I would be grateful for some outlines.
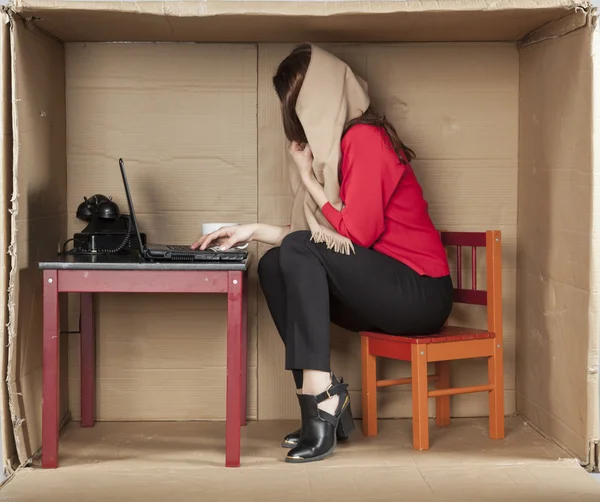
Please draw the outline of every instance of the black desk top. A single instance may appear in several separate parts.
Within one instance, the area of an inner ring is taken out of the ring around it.
[[[137,252],[132,254],[106,255],[61,255],[46,261],[39,262],[39,268],[43,270],[151,270],[167,271],[176,270],[201,271],[245,271],[249,268],[250,258],[242,262],[203,262],[199,263],[177,262],[149,262],[142,259]]]

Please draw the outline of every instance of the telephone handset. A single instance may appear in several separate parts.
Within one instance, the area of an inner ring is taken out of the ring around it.
[[[88,225],[80,232],[75,234],[73,238],[66,242],[63,248],[63,253],[72,254],[105,254],[128,253],[132,248],[139,249],[137,239],[132,239],[134,230],[129,215],[121,214],[119,206],[111,198],[101,194],[97,194],[90,197],[85,197],[78,207],[76,213],[76,217]],[[65,251],[66,245],[73,240],[73,249]],[[145,241],[145,235],[142,233],[142,240]]]
[[[85,197],[83,202],[81,202],[76,211],[76,217],[81,220],[86,222],[90,222],[94,216],[107,220],[116,220],[120,215],[120,210],[118,205],[113,201],[111,197],[107,197],[101,194],[96,194],[89,198]]]

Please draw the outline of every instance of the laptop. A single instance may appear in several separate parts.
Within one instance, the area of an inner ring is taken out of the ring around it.
[[[132,198],[123,159],[119,159],[119,163],[130,213],[130,217],[133,230],[138,241],[142,257],[147,260],[175,261],[202,262],[241,262],[247,259],[248,254],[247,251],[234,248],[223,251],[216,247],[205,250],[192,250],[189,245],[178,245],[152,244],[144,245],[142,241],[136,217]]]

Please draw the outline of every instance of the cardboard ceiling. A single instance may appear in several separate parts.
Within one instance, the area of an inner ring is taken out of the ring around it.
[[[590,2],[578,0],[501,0],[493,2],[478,0],[461,0],[381,1],[377,2],[347,1],[341,2],[240,1],[126,2],[98,2],[30,0],[15,2],[14,8],[23,18],[36,20],[39,27],[63,42],[88,41],[264,42],[295,42],[309,40],[316,42],[368,41],[373,42],[504,41],[520,40],[538,28],[558,19],[575,9],[588,7]]]

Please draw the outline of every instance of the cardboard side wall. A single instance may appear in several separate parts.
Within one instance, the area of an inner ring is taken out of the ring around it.
[[[595,458],[591,457],[590,468],[595,459],[595,469],[600,471],[600,27],[596,21],[593,35],[592,50],[593,72],[593,134],[592,215],[591,263],[590,272],[592,297],[590,304],[590,329],[588,375],[588,433],[591,441],[595,442],[596,454]]]
[[[7,362],[8,350],[8,333],[6,327],[8,320],[8,309],[7,305],[9,266],[8,246],[10,241],[10,219],[9,212],[12,187],[12,148],[13,144],[12,129],[11,82],[11,57],[9,17],[4,13],[0,17],[0,110],[1,116],[0,123],[2,143],[0,150],[0,168],[1,172],[0,185],[0,209],[1,213],[0,226],[0,324],[1,328],[0,335],[0,426],[2,464],[5,472],[13,470],[11,459],[17,454],[8,403],[8,389],[6,385]]]
[[[18,19],[12,20],[13,117],[14,148],[13,157],[13,187],[10,255],[11,259],[9,313],[9,346],[8,377],[10,406],[19,460],[24,463],[41,445],[42,304],[42,278],[37,261],[56,255],[58,243],[66,238],[66,183],[64,53],[62,45]],[[63,391],[61,404],[64,415],[68,409],[68,395]],[[66,361],[66,344],[63,344],[61,356]]]
[[[588,356],[590,345],[590,334],[589,312],[591,296],[590,269],[592,206],[592,160],[591,155],[592,107],[591,30],[585,28],[558,39],[548,40],[522,49],[520,60],[520,122],[518,241],[518,315],[517,408],[537,427],[583,460],[588,454],[588,387]]]
[[[245,223],[257,220],[256,102],[257,54],[255,45],[147,44],[66,44],[68,197],[69,234],[80,231],[86,224],[75,218],[75,210],[84,197],[99,193],[114,197],[123,212],[128,210],[118,164],[119,156],[124,158],[140,227],[152,241],[190,244],[200,236],[202,222]],[[225,416],[226,352],[226,299],[224,295],[96,295],[98,349],[97,388],[97,415],[99,420],[178,420],[221,419]],[[253,273],[249,310],[249,418],[256,418],[257,377],[256,284]],[[73,419],[80,419],[79,367],[79,336],[71,335],[69,359],[69,392]],[[78,311],[77,301],[70,303],[72,328],[76,326]]]
[[[448,230],[470,230],[501,229],[504,236],[503,264],[504,298],[506,412],[515,412],[515,329],[518,101],[518,53],[514,44],[483,44],[340,44],[324,46],[343,59],[359,74],[368,81],[373,104],[395,124],[403,141],[416,151],[418,159],[413,165],[430,204],[430,212],[437,227]],[[280,109],[270,80],[278,64],[294,46],[287,44],[260,44],[258,81],[259,143],[258,215],[260,223],[289,224],[290,203],[286,145],[281,126]],[[297,405],[290,376],[284,370],[283,347],[261,296],[258,311],[259,334],[259,419],[297,418]],[[360,341],[357,335],[334,328],[332,347],[332,368],[350,384],[355,415],[360,415],[361,384]],[[396,387],[378,392],[380,417],[411,417],[410,388]],[[486,362],[473,361],[454,364],[453,385],[465,386],[487,381]],[[487,396],[471,395],[454,398],[452,412],[454,416],[483,416],[488,413]],[[485,327],[485,310],[456,306],[453,321],[476,327]],[[409,365],[380,359],[380,378],[398,378],[409,375]],[[482,274],[478,284],[484,284]]]

